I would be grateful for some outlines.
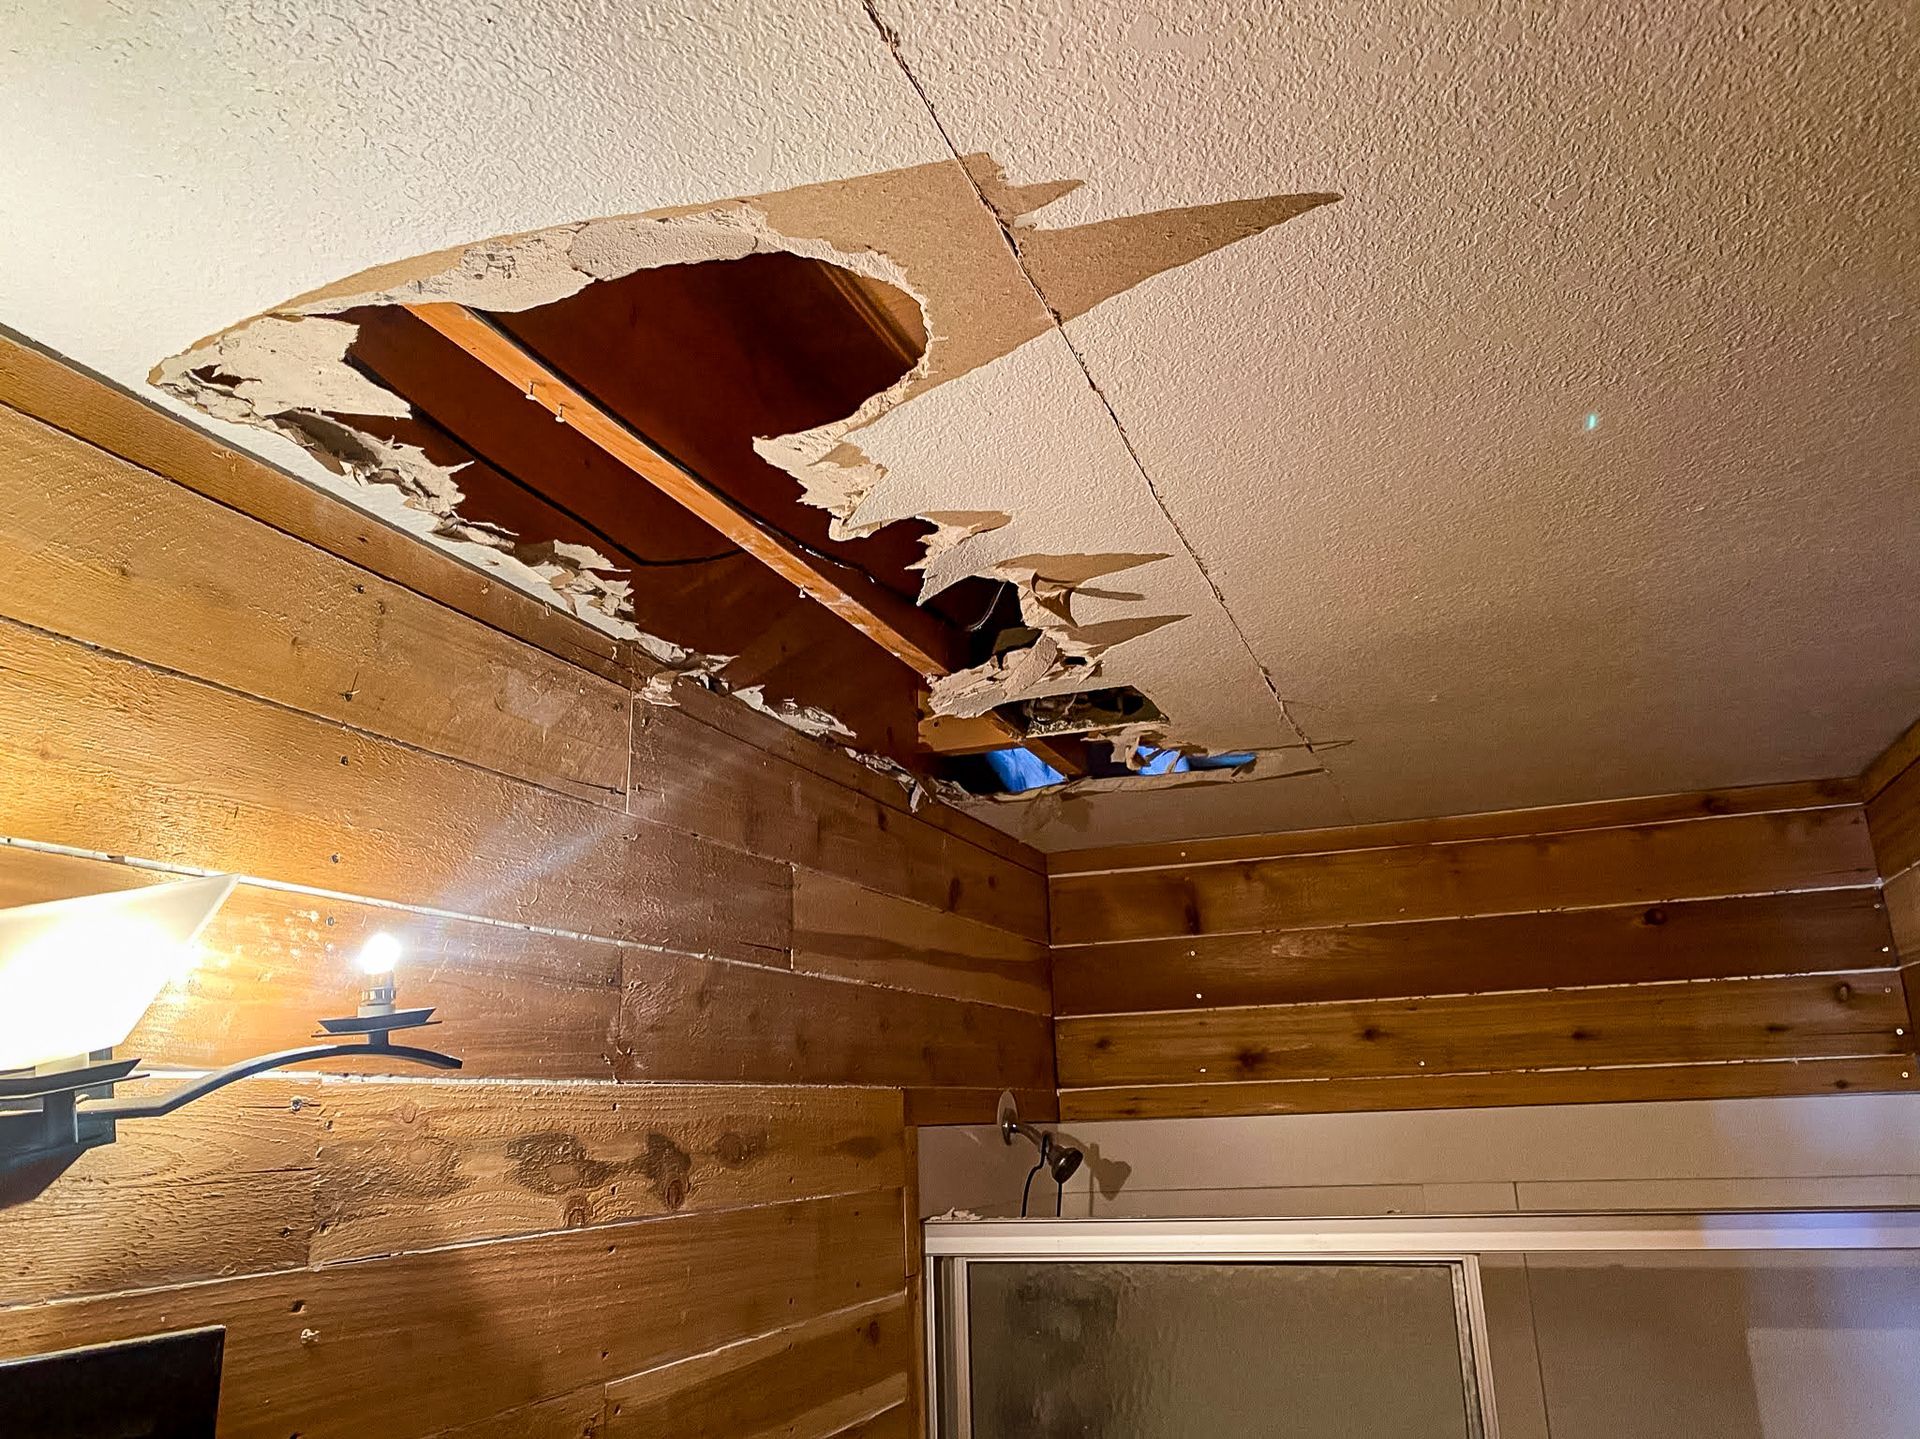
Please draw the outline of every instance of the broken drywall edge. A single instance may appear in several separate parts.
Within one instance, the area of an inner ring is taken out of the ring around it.
[[[835,535],[862,535],[897,517],[869,504],[888,474],[847,438],[920,392],[1013,353],[1058,326],[1061,304],[1043,298],[1006,244],[1000,223],[1014,222],[1021,255],[1040,244],[1075,315],[1147,277],[1279,223],[1331,197],[1273,197],[1054,230],[1033,226],[1029,214],[1075,187],[1072,181],[1010,187],[988,157],[972,156],[961,166],[943,162],[738,200],[554,226],[383,266],[294,299],[156,366],[153,381],[209,414],[274,430],[318,456],[358,500],[372,487],[391,486],[433,521],[423,530],[437,542],[616,636],[633,640],[661,663],[710,677],[715,664],[632,624],[629,585],[612,562],[583,546],[543,543],[461,518],[456,467],[437,466],[421,451],[357,431],[339,415],[405,416],[408,406],[345,362],[354,327],[327,316],[360,305],[443,302],[496,311],[535,309],[646,267],[737,259],[761,251],[781,251],[823,261],[906,292],[920,308],[927,344],[912,370],[847,416],[804,433],[760,439],[755,449],[796,478],[806,501],[830,512]],[[1036,574],[1021,595],[1022,615],[1051,641],[1051,651],[1012,661],[1020,682],[1008,686],[1005,674],[953,676],[949,694],[1056,695],[1106,683],[1098,656],[1179,616],[1122,617],[1076,626],[1069,616],[1075,581]],[[934,525],[923,567],[927,594],[974,572],[975,540],[1011,522],[1003,511],[929,509]],[[975,185],[989,193],[994,215],[979,206]],[[820,722],[797,705],[801,727]]]
[[[1163,554],[1023,555],[979,571],[983,577],[997,578],[1016,587],[1023,623],[1037,634],[1032,644],[993,655],[987,662],[933,681],[928,704],[934,714],[971,719],[1003,705],[1108,687],[1109,682],[1099,661],[1110,648],[1185,618],[1179,615],[1132,616],[1086,624],[1076,622],[1071,603],[1082,582],[1169,558]]]
[[[776,719],[799,732],[817,739],[842,741],[854,738],[854,732],[836,717],[823,708],[801,704],[792,700],[767,700],[762,684],[728,690],[731,695],[755,709]]]
[[[897,267],[875,252],[844,255],[818,240],[778,236],[746,202],[730,202],[698,211],[665,216],[627,216],[575,224],[481,243],[429,258],[427,273],[407,275],[385,266],[375,287],[343,283],[230,329],[158,364],[150,377],[155,384],[212,416],[271,429],[291,438],[356,488],[388,484],[402,491],[408,505],[436,516],[432,536],[466,558],[487,549],[513,557],[532,580],[545,581],[554,603],[621,638],[633,640],[660,662],[678,668],[701,668],[698,655],[633,625],[629,585],[614,562],[587,547],[520,537],[461,518],[455,469],[435,464],[420,449],[379,439],[338,417],[343,414],[407,418],[412,407],[347,362],[358,327],[326,313],[373,305],[449,303],[505,313],[555,303],[594,283],[655,266],[735,259],[763,250],[801,254],[904,289]],[[922,363],[862,408],[877,413],[925,368]]]

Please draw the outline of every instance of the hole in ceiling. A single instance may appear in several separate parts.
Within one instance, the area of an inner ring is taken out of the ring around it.
[[[516,393],[506,380],[401,305],[368,305],[336,316],[358,327],[346,361],[370,381],[407,401],[410,416],[336,415],[366,436],[418,447],[437,465],[458,466],[459,520],[521,537],[589,547],[625,572],[635,626],[686,650],[727,659],[713,672],[726,689],[748,692],[777,713],[831,715],[845,744],[893,759],[925,777],[947,777],[920,737],[921,682],[909,667],[582,434]],[[801,432],[851,413],[914,369],[926,344],[921,308],[906,292],[824,262],[784,252],[644,269],[538,308],[484,316],[512,344],[809,559],[840,575],[858,572],[907,608],[918,600],[926,521],[901,521],[859,538],[835,539],[829,512],[803,502],[797,482],[755,453],[755,438]],[[964,664],[986,658],[1000,630],[1019,620],[1017,601],[999,581],[971,578],[949,587],[928,604]]]

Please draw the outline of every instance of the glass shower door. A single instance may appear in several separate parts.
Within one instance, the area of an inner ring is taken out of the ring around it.
[[[1472,1330],[1478,1300],[1471,1260],[1332,1261],[968,1261],[944,1316],[956,1363],[947,1364],[941,1439],[1356,1439],[1486,1439]]]

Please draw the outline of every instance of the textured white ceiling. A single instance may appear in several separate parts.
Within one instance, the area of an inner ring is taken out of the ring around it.
[[[1017,184],[1076,176],[1089,182],[1038,217],[1047,226],[1270,193],[1341,192],[1343,201],[1139,285],[1065,327],[1141,463],[1136,470],[1059,337],[1043,340],[895,410],[862,439],[905,495],[963,509],[971,458],[1007,454],[1023,431],[1071,452],[996,479],[1058,550],[1112,551],[1149,530],[1185,538],[1171,565],[1194,616],[1113,653],[1193,738],[1221,747],[1280,743],[1291,732],[1260,672],[1319,749],[1315,776],[1078,799],[1040,811],[1049,845],[1366,820],[1853,772],[1920,710],[1920,390],[1912,313],[1920,279],[1914,8],[1903,0],[1647,7],[1440,3],[962,5],[880,0],[945,138],[861,5],[488,4],[470,0],[36,5],[0,0],[0,320],[129,384],[199,337],[362,267],[501,233],[921,164],[961,151],[990,151]],[[271,435],[227,429],[226,436],[289,462]]]

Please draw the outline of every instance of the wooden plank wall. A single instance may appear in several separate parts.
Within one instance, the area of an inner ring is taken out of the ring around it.
[[[647,666],[603,635],[25,346],[0,342],[0,905],[156,882],[183,868],[247,877],[210,929],[195,976],[158,1002],[128,1048],[171,1066],[210,1066],[297,1042],[357,997],[350,956],[379,928],[404,941],[403,996],[442,1008],[432,1042],[467,1059],[455,1078],[408,1072],[262,1078],[126,1133],[61,1174],[16,1176],[0,1196],[0,1356],[213,1322],[228,1326],[223,1436],[479,1436],[825,1434],[915,1432],[917,1236],[910,1119],[987,1120],[1002,1085],[1047,1114],[1053,1089],[1044,872],[1032,851],[937,805],[914,814],[893,782],[732,702],[693,689],[678,709],[635,702]]]
[[[1761,1095],[1914,1088],[1913,1037],[1858,784],[1833,781],[1338,830],[1076,852],[1051,857],[1056,1037],[1063,1118],[1098,1119]],[[1884,858],[1912,860],[1911,811],[1882,795],[1875,835]]]
[[[1920,1034],[1920,724],[1919,720],[1868,768],[1862,779],[1869,828],[1884,887],[1884,897],[1892,929],[1895,950],[1903,964],[1910,1015],[1909,1034]]]

